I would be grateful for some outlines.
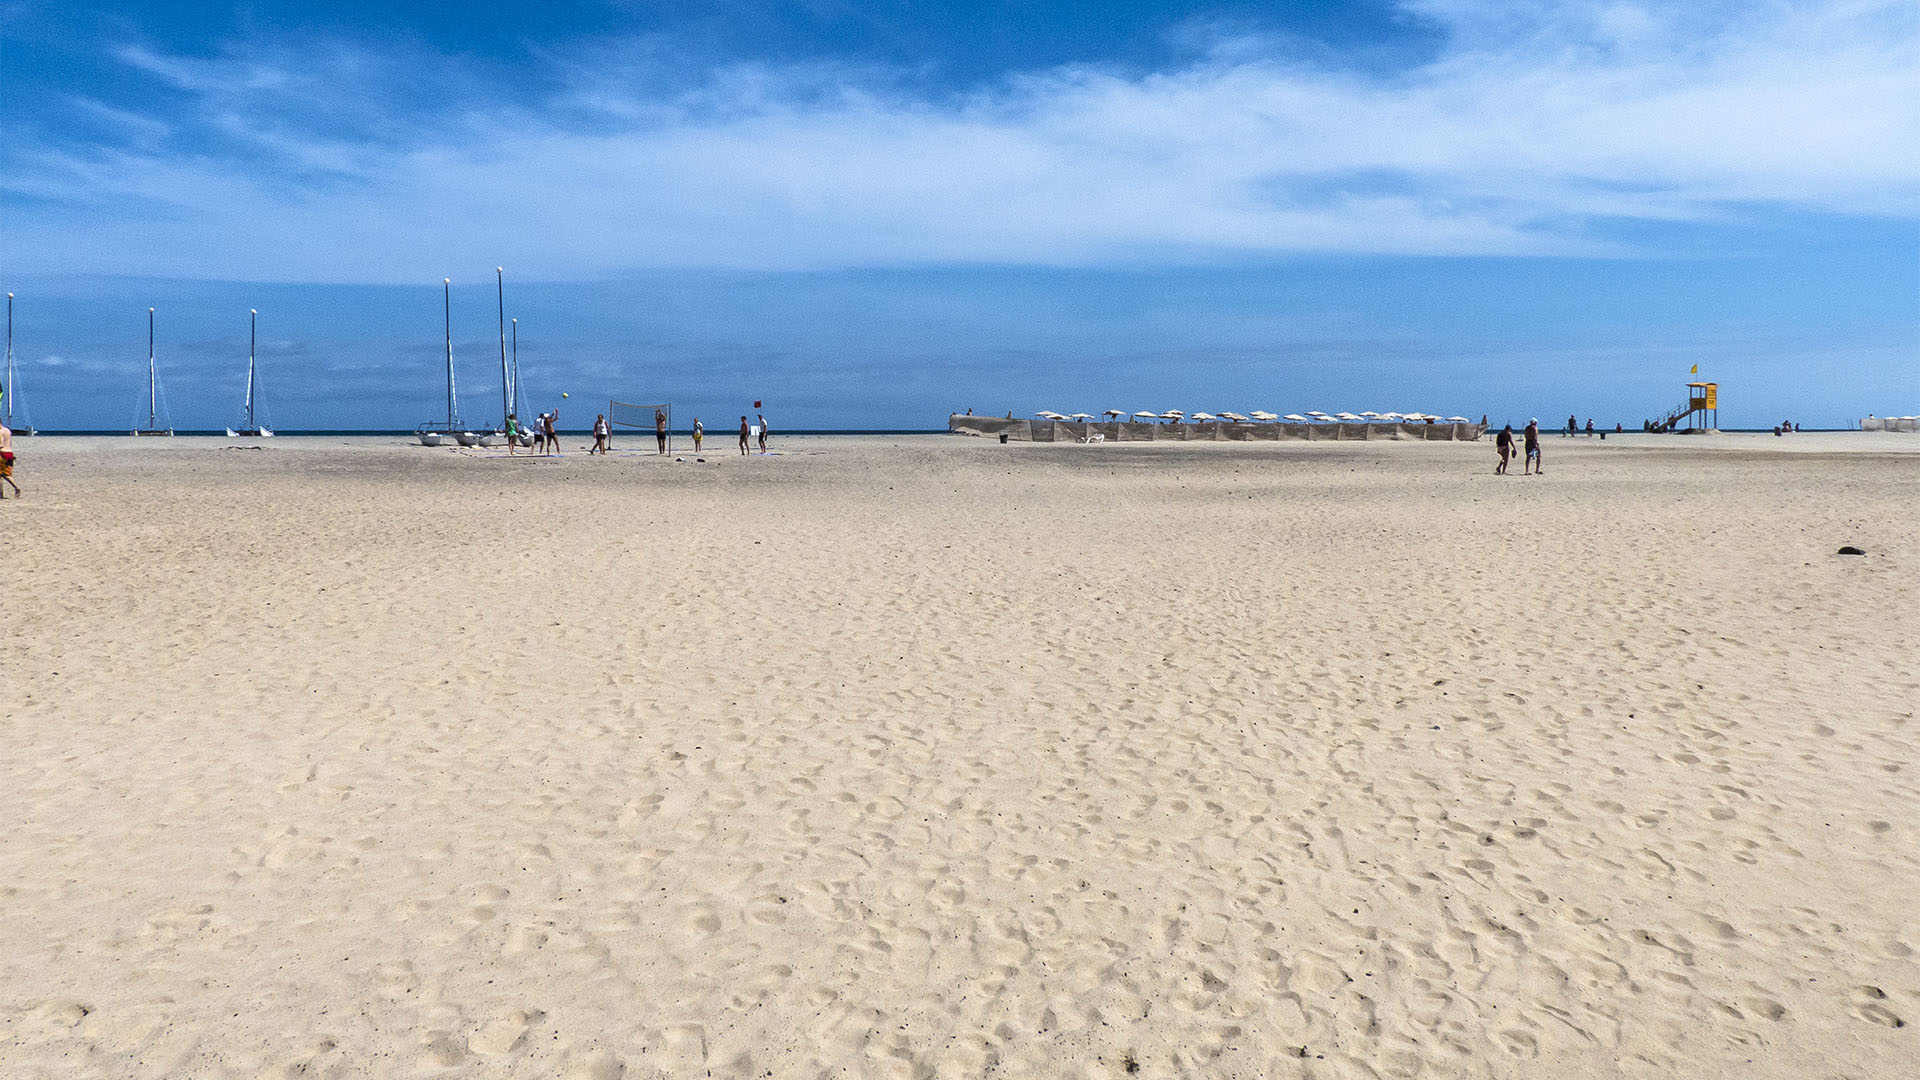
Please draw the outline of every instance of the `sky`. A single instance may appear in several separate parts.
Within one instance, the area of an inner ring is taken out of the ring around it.
[[[250,309],[258,309],[262,400],[278,428],[403,428],[444,413],[448,316],[464,420],[498,421],[502,292],[529,401],[580,427],[609,399],[674,402],[676,421],[725,425],[759,398],[774,428],[942,428],[947,412],[1425,410],[1507,420],[1576,416],[1633,427],[1680,401],[1691,368],[1720,383],[1725,426],[1841,426],[1868,414],[1920,413],[1920,5],[1898,2],[1632,4],[1512,0],[1408,0],[1399,3],[669,2],[115,4],[0,0],[0,284],[14,294],[15,409],[43,429],[125,429],[145,410],[148,307],[169,421],[186,429],[235,424],[244,392]]]

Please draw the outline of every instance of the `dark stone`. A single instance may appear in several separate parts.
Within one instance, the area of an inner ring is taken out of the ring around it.
[[[1852,546],[1841,546],[1836,554],[1845,555],[1862,556],[1866,554],[1865,550]]]

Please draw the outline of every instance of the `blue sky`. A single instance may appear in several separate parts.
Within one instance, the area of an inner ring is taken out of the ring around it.
[[[232,421],[242,394],[249,308],[260,308],[266,404],[279,427],[398,427],[431,416],[441,398],[441,278],[452,277],[456,357],[469,417],[490,418],[499,399],[494,266],[504,264],[526,386],[536,397],[673,399],[677,415],[729,418],[760,397],[779,427],[939,427],[948,409],[1419,409],[1505,417],[1585,415],[1632,425],[1677,401],[1689,365],[1722,382],[1727,424],[1828,423],[1920,408],[1920,15],[1910,2],[1649,5],[1435,0],[1377,4],[737,3],[94,5],[0,0],[0,277],[15,299],[18,400],[42,428],[123,428],[143,390],[147,307],[156,307],[161,371],[175,424],[210,428]]]

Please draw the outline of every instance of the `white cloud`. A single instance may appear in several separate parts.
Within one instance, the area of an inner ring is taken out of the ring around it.
[[[731,65],[669,98],[640,91],[646,72],[619,70],[620,49],[595,50],[594,65],[555,63],[565,85],[542,101],[426,114],[390,90],[428,77],[385,70],[364,45],[341,46],[340,55],[188,61],[129,47],[118,55],[192,97],[195,117],[157,116],[151,122],[178,131],[191,119],[245,152],[26,149],[32,179],[7,183],[53,201],[14,218],[21,260],[49,270],[133,269],[154,274],[296,280],[428,281],[450,270],[505,261],[524,276],[581,277],[655,266],[786,268],[938,262],[1086,265],[1206,261],[1287,252],[1478,254],[1604,253],[1622,250],[1596,222],[1729,222],[1779,209],[1911,218],[1920,214],[1920,18],[1908,3],[1775,4],[1728,9],[1421,0],[1408,9],[1445,27],[1447,45],[1421,68],[1376,77],[1271,59],[1243,43],[1185,69],[1131,78],[1088,68],[1031,73],[956,101],[913,98],[869,74]]]

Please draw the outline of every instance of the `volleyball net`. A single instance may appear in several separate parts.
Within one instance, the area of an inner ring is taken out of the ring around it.
[[[610,400],[607,415],[612,432],[619,434],[622,429],[632,429],[634,434],[642,436],[661,430],[662,421],[668,438],[667,450],[671,451],[672,420],[670,403],[649,404],[637,404]]]

